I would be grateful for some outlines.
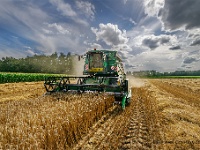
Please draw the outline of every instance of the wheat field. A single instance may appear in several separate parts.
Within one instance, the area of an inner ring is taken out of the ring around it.
[[[44,96],[33,100],[17,101],[13,101],[6,103],[2,103],[0,106],[0,140],[0,149],[39,149],[66,149],[70,147],[74,144],[85,134],[86,134],[89,128],[95,122],[105,114],[109,107],[111,107],[114,99],[110,96],[103,94],[84,94],[78,95],[68,94],[67,97],[65,93],[56,93],[56,94]]]
[[[123,111],[119,105],[113,105],[114,97],[105,93],[85,93],[81,94],[65,93],[56,93],[49,95],[45,95],[44,87],[42,82],[28,83],[20,83],[0,84],[0,149],[14,149],[18,150],[25,149],[55,149],[72,150],[109,149],[159,149],[200,149],[200,97],[200,79],[133,79],[129,82],[132,84],[132,91],[131,104]]]

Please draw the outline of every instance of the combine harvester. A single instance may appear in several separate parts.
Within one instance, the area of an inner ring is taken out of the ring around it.
[[[89,51],[85,54],[85,61],[83,75],[86,75],[84,76],[74,76],[54,77],[50,77],[45,79],[44,85],[46,89],[47,92],[57,92],[64,91],[66,92],[71,91],[75,91],[79,93],[88,92],[86,91],[99,92],[105,92],[111,94],[115,96],[115,102],[121,104],[123,110],[124,109],[126,108],[124,107],[130,103],[131,94],[131,90],[128,89],[128,81],[126,78],[126,74],[125,74],[123,66],[122,61],[118,55],[117,56],[117,51],[105,50],[98,50],[94,49]],[[76,79],[76,83],[74,83],[74,79]]]

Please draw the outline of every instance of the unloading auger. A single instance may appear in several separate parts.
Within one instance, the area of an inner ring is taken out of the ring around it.
[[[131,90],[128,89],[128,81],[126,78],[126,74],[125,74],[121,58],[118,56],[117,51],[109,50],[98,50],[94,49],[89,51],[85,54],[85,61],[83,75],[85,76],[72,76],[54,77],[54,76],[46,78],[44,84],[46,91],[51,93],[52,92],[59,92],[61,91],[66,92],[70,91],[81,92],[79,93],[90,91],[95,92],[104,92],[115,95],[115,102],[121,104],[122,108],[125,109],[125,106],[129,104],[130,102],[131,94]],[[76,83],[74,83],[74,82],[76,78]]]

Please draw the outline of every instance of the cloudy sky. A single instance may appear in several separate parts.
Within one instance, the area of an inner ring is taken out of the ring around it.
[[[142,70],[172,71],[179,70],[200,70],[200,0],[0,0],[0,58],[8,56],[19,58],[29,56],[36,54],[44,54],[49,55],[55,52],[62,52],[66,54],[70,52],[82,55],[88,50],[93,48],[102,49],[110,49],[117,50],[125,62],[127,70],[137,71]]]

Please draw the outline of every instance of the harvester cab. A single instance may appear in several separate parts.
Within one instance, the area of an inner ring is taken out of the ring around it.
[[[131,92],[132,91],[128,89],[128,80],[126,79],[126,75],[124,71],[123,64],[121,58],[118,56],[117,51],[105,50],[98,50],[94,49],[89,51],[85,54],[85,61],[83,73],[84,76],[77,77],[77,76],[54,77],[50,77],[46,79],[45,80],[44,85],[46,89],[47,92],[67,91],[88,92],[86,91],[106,92],[115,96],[115,102],[121,104],[122,108],[125,109],[125,106],[130,103]],[[72,84],[73,79],[77,79],[77,82]]]

